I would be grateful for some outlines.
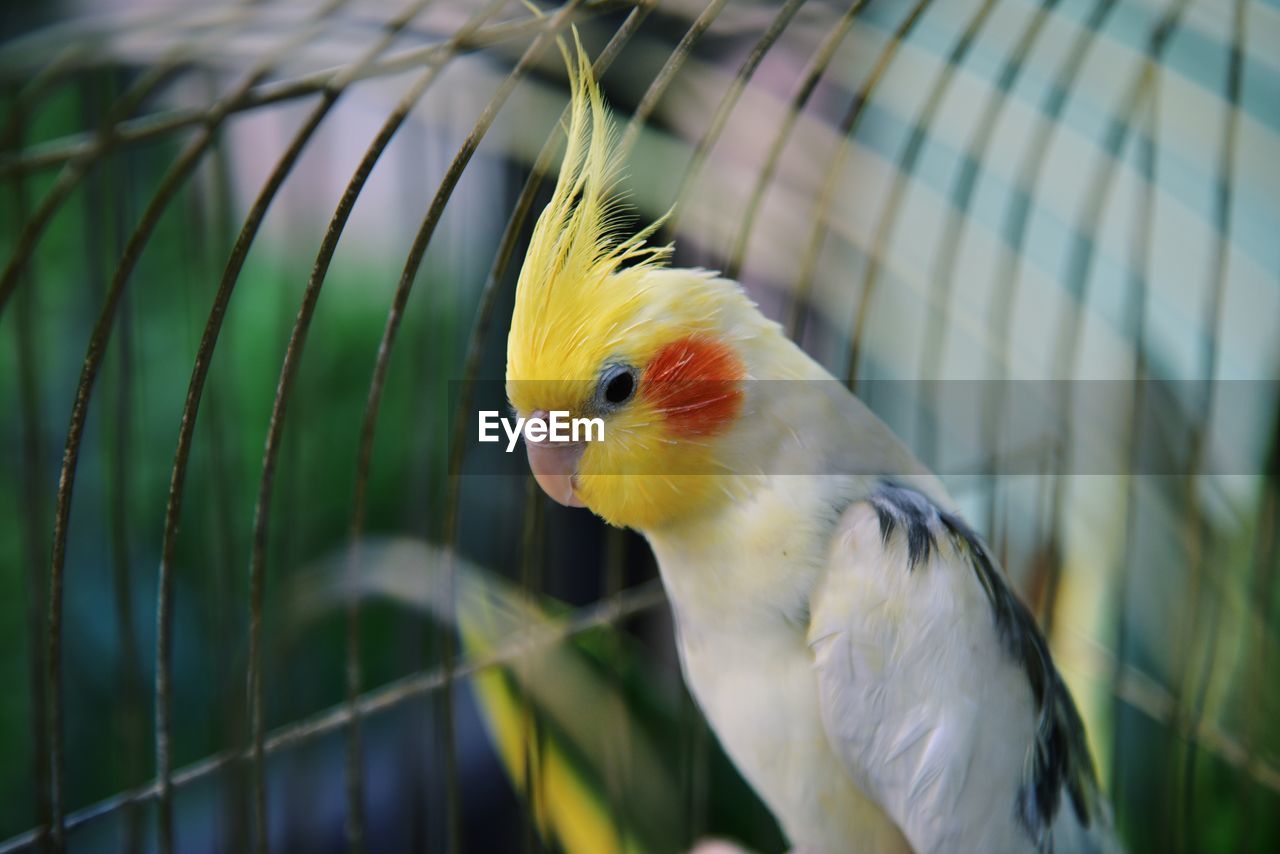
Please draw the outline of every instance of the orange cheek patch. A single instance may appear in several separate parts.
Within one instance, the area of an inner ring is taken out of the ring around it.
[[[743,364],[730,347],[709,337],[689,336],[665,345],[651,361],[643,375],[641,394],[664,418],[666,423],[674,433],[688,435],[713,435],[725,429],[740,411],[743,394],[739,384],[746,374]]]

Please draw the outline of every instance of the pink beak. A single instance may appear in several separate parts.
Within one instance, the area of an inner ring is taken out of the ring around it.
[[[539,485],[547,495],[562,505],[574,507],[585,507],[584,503],[576,494],[574,482],[578,463],[585,449],[585,444],[581,442],[530,441],[526,437],[525,441],[530,467]],[[546,419],[548,413],[544,411],[538,411],[529,416]]]

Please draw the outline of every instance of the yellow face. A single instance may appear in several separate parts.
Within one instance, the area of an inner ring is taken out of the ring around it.
[[[701,302],[686,290],[680,300],[664,299],[643,276],[629,277],[625,271],[606,284],[611,299],[592,298],[594,316],[562,300],[534,318],[515,315],[509,342],[507,381],[508,399],[523,417],[559,410],[577,417],[601,418],[604,423],[604,438],[569,448],[529,442],[530,463],[544,488],[561,503],[584,505],[611,523],[649,531],[705,512],[727,499],[719,442],[740,414],[743,372],[741,358],[711,324],[715,313],[700,310]],[[552,329],[574,330],[577,334],[554,338]]]
[[[719,444],[741,409],[742,359],[717,331],[720,303],[708,273],[665,269],[670,248],[646,245],[658,222],[626,240],[617,237],[617,200],[610,196],[622,162],[608,113],[592,76],[591,63],[579,44],[575,58],[564,52],[570,75],[571,104],[565,153],[552,197],[535,225],[520,273],[508,345],[508,398],[523,417],[563,410],[572,416],[603,419],[604,439],[581,444],[526,441],[531,466],[544,490],[561,503],[585,505],[614,524],[650,530],[696,514],[727,498],[719,463]]]

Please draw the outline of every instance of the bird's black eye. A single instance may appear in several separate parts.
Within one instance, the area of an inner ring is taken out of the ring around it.
[[[599,392],[602,402],[611,407],[616,407],[628,401],[634,394],[636,383],[634,369],[629,366],[621,365],[607,369],[600,383]]]

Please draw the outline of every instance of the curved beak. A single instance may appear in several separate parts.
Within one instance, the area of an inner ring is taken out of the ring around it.
[[[526,436],[525,442],[530,467],[539,485],[547,495],[562,505],[574,507],[585,507],[584,503],[576,494],[574,481],[579,461],[586,446],[580,442],[529,441]],[[547,413],[539,410],[531,416],[546,419]]]

